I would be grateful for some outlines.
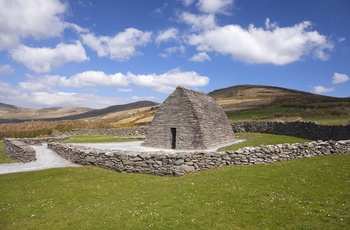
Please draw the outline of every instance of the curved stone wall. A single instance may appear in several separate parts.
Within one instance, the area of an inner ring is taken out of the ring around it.
[[[220,167],[227,165],[242,165],[265,164],[281,161],[324,155],[350,153],[350,140],[344,141],[316,141],[308,143],[296,144],[284,144],[272,146],[261,146],[254,148],[244,148],[236,151],[216,152],[194,151],[196,152],[180,152],[171,154],[160,151],[158,152],[137,152],[117,150],[101,150],[85,147],[56,143],[49,143],[48,147],[64,158],[74,163],[82,165],[93,165],[122,172],[154,174],[164,176],[180,176],[186,173]]]
[[[58,141],[64,140],[69,138],[66,136],[61,136],[59,137],[35,138],[5,138],[3,139],[4,143],[4,149],[3,154],[15,160],[20,161],[25,163],[36,160],[36,154],[35,150],[29,145],[37,145],[43,143]]]

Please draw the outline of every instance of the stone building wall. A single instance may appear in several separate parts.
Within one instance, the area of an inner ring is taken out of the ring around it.
[[[112,150],[102,150],[56,143],[49,143],[48,147],[66,159],[74,163],[82,165],[93,165],[122,172],[152,174],[164,176],[180,176],[191,172],[205,170],[220,167],[227,165],[242,165],[265,164],[302,158],[306,157],[321,156],[336,154],[350,153],[350,140],[344,141],[315,141],[310,143],[294,144],[283,144],[271,146],[261,146],[253,148],[249,147],[234,151],[218,152],[207,152],[203,151],[187,152],[180,152],[171,154],[160,151],[159,152],[139,153],[130,151]]]

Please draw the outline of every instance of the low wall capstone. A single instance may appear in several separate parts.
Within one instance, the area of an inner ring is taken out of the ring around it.
[[[210,169],[220,167],[227,165],[242,165],[265,164],[276,162],[315,156],[326,155],[350,153],[350,140],[342,141],[314,141],[309,143],[295,144],[286,144],[261,146],[253,148],[248,147],[234,151],[218,152],[208,152],[202,151],[188,152],[166,153],[162,151],[156,152],[137,152],[118,150],[102,150],[79,146],[57,143],[49,143],[48,147],[64,158],[74,163],[82,165],[92,165],[114,170],[121,172],[153,174],[164,176],[180,176],[191,172]]]

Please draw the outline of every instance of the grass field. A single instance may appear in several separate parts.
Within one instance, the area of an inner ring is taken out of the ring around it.
[[[89,166],[77,168],[54,169],[32,172],[0,175],[0,229],[132,229],[349,229],[350,223],[350,154],[324,157],[317,157],[267,165],[243,166],[233,166],[191,174],[181,177],[164,177],[135,174],[126,174]]]
[[[126,142],[135,141],[135,139],[129,138],[131,139],[121,138],[123,137],[118,137],[111,135],[71,135],[73,136],[69,136],[69,139],[62,142],[67,143],[92,143],[111,142]]]
[[[237,150],[241,148],[248,147],[256,147],[260,145],[272,145],[288,143],[300,143],[309,142],[313,140],[303,138],[284,135],[267,134],[261,133],[235,133],[236,138],[239,139],[245,139],[246,141],[218,149],[218,151]]]
[[[339,125],[344,124],[350,121],[350,116],[346,110],[336,109],[309,109],[294,107],[271,107],[269,108],[263,108],[253,109],[244,111],[230,112],[226,114],[231,122],[245,122],[249,121],[278,119],[279,118],[298,117],[305,121],[309,121],[316,122],[320,124],[329,125]]]

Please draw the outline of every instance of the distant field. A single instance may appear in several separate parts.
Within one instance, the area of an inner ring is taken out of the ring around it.
[[[350,225],[350,186],[349,182],[350,168],[350,154],[311,158],[265,165],[243,166],[233,166],[186,175],[182,177],[165,177],[137,174],[126,174],[90,166],[75,168],[54,169],[3,175],[0,175],[0,229],[166,229],[347,229]]]
[[[121,137],[117,137],[112,135],[71,135],[73,136],[69,136],[69,139],[64,141],[64,143],[91,143],[110,142],[127,142],[134,141],[136,140],[131,138],[129,139]]]
[[[288,119],[288,117],[295,118],[299,118],[305,121],[311,121],[316,122],[320,124],[325,124],[338,125],[343,124],[350,121],[350,116],[347,112],[340,109],[336,109],[332,108],[328,109],[309,109],[294,107],[270,107],[268,108],[261,108],[242,111],[230,112],[226,113],[231,123],[232,122],[244,122],[248,121],[269,120],[284,119]]]
[[[238,150],[238,149],[246,147],[256,147],[260,145],[272,145],[288,143],[300,143],[309,142],[313,140],[308,139],[290,136],[284,135],[266,134],[260,133],[235,133],[236,138],[239,139],[243,139],[247,140],[233,145],[218,149],[218,151]]]

